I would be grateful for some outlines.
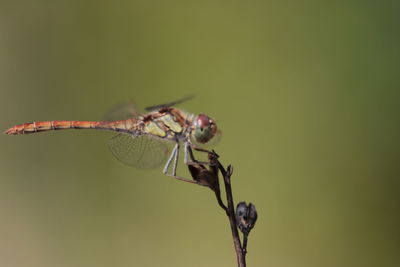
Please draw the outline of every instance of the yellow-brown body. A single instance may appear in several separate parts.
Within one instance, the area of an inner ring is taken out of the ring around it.
[[[5,134],[13,135],[34,133],[53,130],[78,129],[95,129],[129,133],[133,135],[138,135],[147,134],[158,137],[168,139],[173,139],[176,134],[183,133],[191,123],[194,116],[175,108],[164,108],[157,111],[150,112],[150,113],[125,120],[111,121],[43,121],[28,123],[17,125],[5,131]]]

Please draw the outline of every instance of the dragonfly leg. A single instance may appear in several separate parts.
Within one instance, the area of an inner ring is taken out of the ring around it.
[[[176,159],[177,150],[179,149],[179,144],[177,143],[174,148],[163,170],[164,175],[165,174],[168,174],[168,170],[170,166],[172,161],[175,158]]]
[[[170,174],[166,173],[165,175],[169,176],[178,180],[194,184],[196,184],[203,185],[201,184],[196,181],[185,178]]]
[[[191,143],[190,142],[190,147],[197,151],[208,153],[212,153],[212,151],[199,147]]]
[[[164,168],[163,173],[166,175],[181,181],[187,182],[189,183],[203,185],[196,181],[181,177],[177,176],[176,173],[178,163],[179,155],[179,143],[177,143],[174,148],[168,161],[165,167]],[[171,165],[172,161],[173,160],[174,160],[172,172],[170,175],[168,172],[169,166]],[[186,151],[185,154],[186,156]]]
[[[191,161],[195,161],[193,154],[193,153],[188,142],[185,142],[184,145],[184,163],[187,164]]]
[[[197,165],[201,164],[204,165],[208,165],[211,163],[207,162],[203,162],[197,161],[194,157],[193,153],[192,148],[193,145],[187,142],[185,142],[184,151],[185,152],[184,163],[187,165]],[[206,152],[210,153],[210,151],[203,149],[205,150],[198,150],[199,151]],[[197,150],[195,147],[194,149]]]
[[[175,151],[174,162],[172,172],[172,174],[175,178],[176,174],[176,172],[178,163],[179,155],[179,143],[177,143],[175,147],[176,153]]]

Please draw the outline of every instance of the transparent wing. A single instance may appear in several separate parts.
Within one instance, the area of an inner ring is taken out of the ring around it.
[[[115,157],[125,164],[138,168],[154,168],[165,162],[169,154],[171,147],[167,143],[147,135],[135,136],[130,134],[122,133],[112,137],[109,141],[109,146],[111,151]]]
[[[136,117],[139,115],[139,111],[136,105],[131,101],[131,102],[122,103],[115,106],[112,109],[107,112],[103,118],[103,120],[108,121],[112,121],[130,119],[128,118]]]
[[[195,97],[193,96],[195,95],[190,95],[185,97],[181,99],[179,99],[179,100],[164,104],[156,105],[148,107],[145,108],[146,111],[152,111],[157,110],[161,108],[167,107],[171,107],[185,102]]]

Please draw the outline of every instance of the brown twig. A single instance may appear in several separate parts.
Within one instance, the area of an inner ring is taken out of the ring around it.
[[[209,164],[209,168],[206,168],[203,164],[189,165],[189,170],[193,178],[197,183],[208,187],[214,191],[219,205],[225,212],[229,220],[237,259],[238,267],[246,267],[246,260],[245,258],[246,254],[245,250],[242,246],[238,230],[238,226],[235,215],[235,210],[233,197],[231,185],[231,176],[233,171],[233,167],[230,164],[225,171],[225,169],[218,159],[219,156],[213,151],[208,154]],[[226,207],[221,198],[220,191],[218,176],[218,172],[221,172],[224,182],[227,203]],[[247,243],[247,240],[244,241]]]
[[[210,154],[211,159],[210,160],[211,162],[215,162],[223,177],[225,187],[227,202],[227,208],[226,212],[230,222],[231,230],[237,259],[238,267],[246,267],[246,257],[245,259],[246,254],[242,247],[239,235],[235,214],[234,202],[233,197],[231,185],[231,176],[233,172],[233,167],[229,164],[226,171],[223,165],[218,161],[218,156],[213,150],[213,154]]]

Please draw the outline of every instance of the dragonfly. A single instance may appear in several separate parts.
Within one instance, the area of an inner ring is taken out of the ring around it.
[[[184,155],[184,164],[189,165],[208,164],[208,162],[203,162],[197,161],[194,157],[193,150],[210,153],[210,151],[199,146],[208,142],[216,136],[219,132],[215,121],[210,117],[204,114],[195,115],[174,107],[188,99],[186,98],[171,103],[153,106],[146,108],[147,113],[142,114],[138,112],[136,108],[133,104],[129,104],[115,110],[111,114],[127,113],[126,119],[99,121],[63,121],[58,120],[50,121],[39,121],[20,124],[8,129],[4,133],[8,135],[20,135],[55,130],[78,129],[90,129],[117,132],[117,134],[109,140],[109,146],[113,155],[122,162],[133,167],[146,168],[153,168],[165,162],[163,173],[168,176],[191,183],[196,183],[198,182],[177,176],[177,169],[179,157],[180,146],[183,145]]]

